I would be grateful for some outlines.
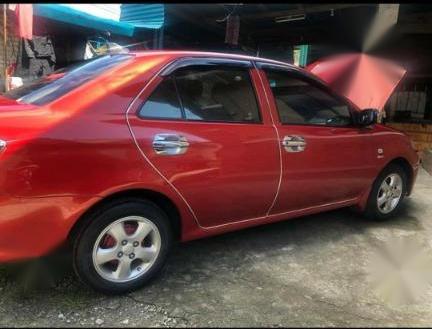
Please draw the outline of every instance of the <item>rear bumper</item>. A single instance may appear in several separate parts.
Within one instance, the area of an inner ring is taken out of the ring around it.
[[[73,225],[90,203],[94,202],[94,197],[87,198],[68,196],[54,197],[26,198],[20,198],[0,197],[0,262],[7,262],[39,257],[50,252],[65,242]]]

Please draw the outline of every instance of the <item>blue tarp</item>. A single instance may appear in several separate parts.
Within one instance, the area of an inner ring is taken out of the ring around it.
[[[135,28],[134,24],[122,21],[119,22],[114,20],[97,17],[75,9],[57,4],[33,4],[34,14],[43,17],[58,21],[93,29],[97,30],[108,31],[114,34],[129,36],[133,36]]]

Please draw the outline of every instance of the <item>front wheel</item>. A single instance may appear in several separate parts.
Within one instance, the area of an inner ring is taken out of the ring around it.
[[[153,203],[143,200],[127,200],[109,205],[87,218],[90,224],[80,232],[74,246],[74,268],[80,279],[98,291],[110,294],[119,294],[134,290],[142,286],[158,274],[164,264],[171,245],[172,235],[168,219],[164,212]]]
[[[365,213],[366,217],[376,220],[383,220],[393,216],[397,213],[406,194],[407,180],[407,176],[404,170],[399,166],[395,164],[391,164],[382,171],[375,181],[369,196]]]

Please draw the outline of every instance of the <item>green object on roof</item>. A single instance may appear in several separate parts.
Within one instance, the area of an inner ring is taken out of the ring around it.
[[[98,17],[69,7],[58,4],[45,4],[33,4],[34,14],[35,15],[62,22],[80,26],[92,29],[111,32],[113,34],[122,35],[131,37],[134,33],[135,27],[133,24],[127,22]]]

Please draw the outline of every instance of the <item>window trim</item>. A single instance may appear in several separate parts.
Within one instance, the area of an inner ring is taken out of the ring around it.
[[[137,110],[136,114],[140,119],[145,120],[154,120],[173,121],[183,121],[184,119],[183,107],[182,106],[181,101],[179,98],[177,87],[175,81],[175,79],[171,77],[164,77],[154,88],[151,92],[150,94],[145,101],[141,103]],[[142,110],[144,106],[149,100],[149,99],[155,92],[160,85],[168,79],[166,78],[171,78],[176,92],[176,96],[180,106],[180,113],[181,117],[180,118],[168,117],[153,117],[142,115]]]
[[[138,107],[137,115],[140,119],[147,120],[173,121],[178,122],[214,123],[223,124],[239,124],[262,125],[264,124],[263,119],[262,112],[257,94],[257,87],[254,82],[251,70],[254,68],[251,61],[220,58],[210,58],[206,57],[200,58],[190,57],[192,58],[181,58],[168,65],[159,75],[162,79],[155,87],[146,100]],[[245,121],[204,120],[186,118],[186,112],[184,108],[182,99],[179,91],[175,74],[178,69],[190,66],[198,66],[196,65],[202,66],[206,66],[206,65],[219,67],[230,66],[240,69],[246,69],[249,76],[249,80],[254,97],[258,114],[258,121],[253,122]],[[161,84],[162,82],[171,77],[175,86],[176,96],[179,102],[182,118],[153,117],[149,117],[141,115],[141,109],[151,96]]]
[[[200,65],[217,66],[222,66],[220,65],[248,68],[252,68],[253,66],[251,61],[247,60],[241,60],[228,58],[210,57],[184,57],[176,60],[171,63],[160,72],[159,76],[163,77],[168,76],[174,73],[179,69],[184,67]]]
[[[323,82],[311,74],[308,74],[300,69],[286,65],[286,66],[277,64],[262,62],[256,62],[256,67],[260,69],[265,73],[268,85],[271,91],[275,107],[277,111],[278,119],[280,124],[284,126],[310,126],[317,127],[340,128],[359,128],[356,124],[355,118],[355,114],[356,110],[353,108],[353,104],[349,100],[335,92],[327,85]],[[267,76],[265,69],[269,70],[280,71],[285,72],[289,74],[294,78],[304,81],[312,85],[347,105],[348,109],[350,115],[351,123],[346,125],[327,125],[323,124],[303,123],[283,123],[280,116],[280,112],[276,104],[276,99],[274,95]]]

